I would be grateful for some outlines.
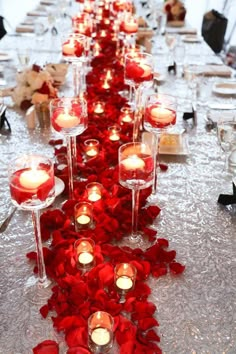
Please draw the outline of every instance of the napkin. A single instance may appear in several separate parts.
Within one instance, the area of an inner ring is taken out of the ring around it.
[[[208,76],[212,76],[227,77],[231,77],[232,73],[232,71],[228,66],[221,64],[223,65],[205,65],[201,66],[203,74],[203,75]]]
[[[232,204],[236,204],[236,188],[234,182],[232,183],[233,187],[233,195],[220,194],[218,199],[218,203],[224,205],[224,206]]]
[[[33,33],[34,31],[34,27],[32,26],[22,25],[20,25],[16,27],[15,32],[18,33]]]
[[[169,27],[167,26],[165,31],[166,33],[181,34],[197,34],[197,29],[189,27]]]

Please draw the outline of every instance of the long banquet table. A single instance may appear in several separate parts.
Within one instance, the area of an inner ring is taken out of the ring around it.
[[[171,248],[177,250],[177,260],[186,266],[184,273],[179,276],[168,275],[158,278],[151,278],[148,282],[152,290],[151,299],[157,306],[156,317],[159,323],[158,333],[161,338],[160,346],[165,354],[185,354],[194,353],[205,354],[236,353],[236,302],[235,298],[236,284],[236,215],[234,206],[224,207],[217,203],[219,193],[232,194],[232,182],[222,171],[223,163],[215,129],[206,129],[207,104],[197,105],[197,119],[194,124],[192,120],[184,121],[182,118],[183,112],[192,108],[186,82],[176,80],[174,75],[165,72],[165,80],[158,85],[160,92],[176,93],[178,97],[178,114],[177,127],[178,131],[184,129],[184,138],[188,143],[185,155],[161,155],[161,161],[168,164],[168,171],[158,171],[158,193],[160,197],[162,209],[153,226],[158,232],[158,237],[168,239]],[[6,231],[1,234],[0,247],[0,312],[1,316],[0,331],[0,353],[9,354],[27,354],[32,352],[32,348],[45,339],[51,339],[59,342],[61,354],[66,353],[67,348],[63,335],[54,331],[50,317],[45,319],[41,317],[38,307],[28,302],[23,293],[23,285],[32,271],[32,265],[26,260],[26,253],[34,249],[32,221],[29,212],[17,211]],[[1,137],[0,208],[2,220],[7,214],[11,205],[8,185],[7,164],[14,156],[31,152],[40,152],[53,157],[53,148],[47,143],[52,135],[51,130],[29,130],[26,125],[24,113],[14,106],[10,98],[6,97],[5,101],[8,105],[7,115],[12,128],[12,134]],[[13,55],[11,62],[2,62],[11,81],[16,62],[15,51],[16,40],[19,44],[23,37],[8,35],[0,43],[1,50],[6,50]],[[187,50],[196,61],[214,58],[213,54],[204,42],[186,45]],[[209,91],[208,101],[227,102],[227,98],[212,94],[212,84],[218,80],[233,80],[215,78],[204,79]],[[38,48],[37,55],[43,57],[50,52],[49,48]],[[60,58],[60,51],[55,50],[55,57]],[[236,104],[236,97],[231,97],[231,103]],[[161,58],[155,53],[157,63]],[[63,198],[58,197],[58,206]]]

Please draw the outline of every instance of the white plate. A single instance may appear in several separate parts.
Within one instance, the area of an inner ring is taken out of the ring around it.
[[[213,89],[212,89],[214,93],[225,95],[236,95],[236,82],[226,82],[224,83],[216,83],[213,85]]]
[[[64,190],[65,186],[64,182],[59,178],[57,177],[55,177],[55,195],[56,197],[60,195]]]
[[[11,56],[7,53],[0,52],[0,61],[7,61],[11,59]]]
[[[198,36],[189,34],[190,35],[185,35],[182,37],[182,41],[188,43],[200,43],[202,40],[202,38]]]
[[[160,154],[171,155],[188,155],[189,151],[187,141],[187,136],[183,134],[169,134],[165,133],[161,136],[160,140],[159,151]]]

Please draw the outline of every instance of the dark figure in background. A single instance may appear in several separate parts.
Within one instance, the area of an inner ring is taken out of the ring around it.
[[[4,25],[4,17],[2,16],[0,16],[0,39],[1,39],[5,36],[7,32]]]

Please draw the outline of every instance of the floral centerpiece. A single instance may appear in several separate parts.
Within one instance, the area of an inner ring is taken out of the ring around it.
[[[164,12],[166,13],[167,17],[167,22],[180,21],[184,21],[186,13],[186,9],[183,2],[178,0],[167,0],[164,5]]]
[[[16,78],[17,84],[12,93],[12,98],[16,105],[20,107],[21,109],[26,110],[31,106],[38,103],[47,102],[51,99],[57,97],[57,89],[53,85],[54,80],[51,75],[48,71],[44,70],[39,66],[34,64],[31,68],[28,68],[22,72],[18,73]]]

